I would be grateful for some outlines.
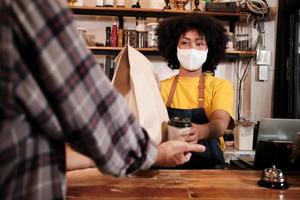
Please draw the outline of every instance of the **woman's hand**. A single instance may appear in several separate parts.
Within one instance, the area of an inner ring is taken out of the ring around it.
[[[230,121],[230,115],[225,111],[221,110],[217,110],[212,113],[212,114],[210,119],[208,123],[204,124],[192,124],[192,128],[187,136],[185,136],[185,141],[191,143],[196,143],[200,140],[215,138],[217,138],[223,135]]]
[[[196,143],[200,140],[215,138],[217,138],[223,135],[230,121],[230,116],[226,111],[222,110],[217,110],[212,113],[212,114],[208,123],[204,124],[192,124],[192,127],[188,134],[184,137],[185,141],[191,143]]]
[[[202,125],[194,124],[193,122],[192,127],[189,131],[187,135],[183,136],[184,137],[184,141],[189,142],[187,143],[197,144],[198,142],[198,140],[202,139],[201,137],[201,133],[202,129],[206,128]]]
[[[157,160],[155,164],[155,165],[165,167],[173,167],[179,165],[181,165],[189,161],[191,156],[191,152],[204,152],[206,148],[202,145],[196,144],[190,144],[186,142],[177,140],[171,140],[160,144],[158,148],[159,148]]]

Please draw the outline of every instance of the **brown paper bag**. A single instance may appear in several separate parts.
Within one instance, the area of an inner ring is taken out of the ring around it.
[[[157,83],[153,74],[153,65],[145,56],[135,49],[128,45],[126,45],[119,54],[115,60],[117,66],[112,82],[115,88],[119,90],[128,102],[131,108],[133,113],[138,120],[140,124],[148,133],[150,138],[158,144],[166,138],[167,127],[166,124],[169,119],[166,108],[162,99]]]

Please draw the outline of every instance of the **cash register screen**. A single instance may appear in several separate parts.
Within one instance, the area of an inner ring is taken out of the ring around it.
[[[265,118],[260,120],[258,134],[254,164],[254,167],[258,169],[262,169],[270,167],[274,164],[279,168],[289,170],[298,167],[291,162],[292,145],[295,138],[297,132],[300,132],[300,119],[293,119]]]
[[[262,141],[292,141],[295,139],[297,131],[298,132],[300,132],[300,119],[291,119],[271,118],[264,118],[259,121],[259,128],[258,133],[257,142]]]

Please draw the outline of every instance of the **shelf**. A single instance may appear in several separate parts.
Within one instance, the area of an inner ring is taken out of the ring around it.
[[[113,55],[112,54],[116,55],[119,53],[122,48],[120,47],[100,47],[92,46],[94,47],[89,46],[88,48],[95,54],[109,55]],[[231,50],[227,50],[226,52],[226,56],[224,57],[231,58],[235,58],[235,59],[239,57],[251,57],[256,55],[256,51],[243,51]],[[159,52],[157,48],[136,48],[137,50],[146,55],[159,55]]]
[[[77,15],[85,15],[108,16],[118,16],[123,22],[122,17],[126,16],[133,17],[151,17],[158,18],[174,16],[183,15],[191,13],[191,11],[169,10],[156,9],[144,8],[135,8],[113,7],[107,7],[85,6],[69,6],[73,13]],[[242,12],[200,12],[201,14],[215,17],[221,20],[229,21],[230,30],[234,30],[234,24],[238,21],[245,19],[248,13]],[[94,54],[111,55],[117,55],[122,48],[120,47],[98,47],[88,47]],[[256,51],[226,51],[226,58],[231,59],[237,59],[241,57],[251,57],[256,55]],[[157,48],[137,48],[140,52],[146,55],[160,55]]]
[[[152,9],[148,8],[129,8],[111,7],[107,7],[85,6],[69,6],[73,12],[74,14],[85,15],[91,15],[114,16],[124,16],[147,17],[152,17],[157,18],[174,16],[188,14],[192,12],[188,11],[172,10]],[[230,20],[236,21],[240,19],[241,18],[246,18],[247,14],[244,12],[234,12],[230,13],[220,12],[199,12],[202,14],[210,16],[213,16],[221,20]]]
[[[92,46],[87,47],[93,52],[93,54],[110,55],[117,55],[120,51],[123,48],[121,47],[108,47],[100,46],[102,47]],[[157,48],[135,48],[139,51],[145,55],[159,55]]]
[[[241,57],[249,57],[256,56],[256,51],[246,51],[230,50],[226,50],[226,55],[237,55]]]

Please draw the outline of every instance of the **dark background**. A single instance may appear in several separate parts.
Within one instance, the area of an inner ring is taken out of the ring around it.
[[[275,57],[275,72],[274,95],[273,113],[273,117],[278,118],[291,118],[300,119],[300,66],[299,41],[300,11],[299,13],[300,5],[300,0],[279,0],[279,7],[277,29],[276,54]]]

